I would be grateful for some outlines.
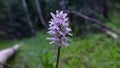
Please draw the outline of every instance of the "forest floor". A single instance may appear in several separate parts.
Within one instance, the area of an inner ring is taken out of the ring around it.
[[[103,33],[98,33],[100,34],[90,34],[83,38],[81,37],[72,37],[71,39],[70,46],[61,48],[60,65],[61,68],[119,68],[120,66],[120,43],[119,43],[115,40]],[[7,63],[12,65],[16,67],[14,68],[55,68],[55,64],[56,60],[57,49],[55,45],[50,45],[48,40],[45,39],[50,36],[45,32],[47,31],[41,31],[43,32],[38,32],[35,37],[30,38],[26,38],[22,40],[9,41],[5,42],[1,41],[0,44],[0,49],[2,49],[10,47],[14,45],[15,44],[22,43],[23,45],[18,52],[18,53],[11,58],[10,59]],[[117,18],[113,16],[112,17],[114,18],[111,18],[110,23],[105,23],[108,25],[112,27],[118,31],[120,31],[120,29],[119,25],[120,25],[118,17]],[[11,68],[6,66],[5,68]]]
[[[104,34],[98,34],[96,35],[92,34],[84,38],[76,37],[75,39],[75,37],[71,39],[70,46],[61,48],[60,65],[63,68],[84,68],[88,67],[93,68],[116,68],[120,67],[120,44],[115,40],[109,37]],[[56,57],[57,49],[55,45],[48,45],[49,41],[46,40],[46,37],[50,37],[44,32],[38,32],[38,33],[35,37],[28,39],[30,38],[25,39],[21,41],[17,41],[11,42],[12,41],[4,42],[0,42],[0,49],[3,49],[11,46],[19,42],[22,42],[23,44],[23,45],[20,49],[17,54],[12,57],[8,62],[10,64],[14,66],[16,67],[14,68],[53,68],[55,67]],[[5,68],[10,68],[8,67],[7,67]]]

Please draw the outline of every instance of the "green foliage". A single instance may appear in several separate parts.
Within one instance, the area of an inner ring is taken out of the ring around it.
[[[100,35],[92,35],[85,37],[87,38],[82,39],[78,38],[74,38],[74,41],[76,42],[72,42],[70,46],[66,48],[63,48],[62,51],[62,55],[61,53],[62,60],[61,58],[62,62],[61,62],[63,66],[63,67],[70,68],[70,67],[73,68],[79,68],[77,67],[84,68],[88,67],[93,68],[108,68],[108,67],[110,68],[119,67],[119,64],[120,62],[118,61],[120,58],[118,58],[119,54],[119,46],[120,44],[119,44],[114,40],[110,38],[103,34],[98,34]]]
[[[53,63],[52,59],[52,55],[50,51],[48,51],[44,50],[42,54],[41,53],[40,62],[43,67],[44,68],[53,68],[54,63]]]

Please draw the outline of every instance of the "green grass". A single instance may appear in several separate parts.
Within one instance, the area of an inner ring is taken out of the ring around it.
[[[75,41],[75,38],[74,41],[76,42],[73,42],[72,42],[70,46],[66,48],[63,48],[62,53],[62,58],[63,62],[62,64],[64,68],[66,65],[66,68],[118,68],[120,64],[120,53],[119,55],[120,51],[120,45],[119,47],[120,43],[119,45],[115,40],[111,39],[110,38],[105,36],[106,35],[95,35],[97,36],[92,36],[88,38],[84,39],[78,39]]]
[[[49,35],[45,34],[43,33],[45,32],[40,33],[40,31],[36,36],[31,38],[27,38],[21,41],[17,40],[13,42],[16,42],[17,45],[18,42],[23,44],[19,51],[18,52],[15,56],[12,56],[14,57],[10,59],[8,63],[9,63],[16,67],[16,68],[20,67],[25,68],[38,68],[42,66],[44,61],[48,61],[46,60],[50,57],[46,58],[45,59],[46,55],[49,56],[49,54],[50,54],[48,50],[50,50],[51,47],[50,46],[48,43],[49,43],[46,39],[46,37]],[[11,43],[9,45],[7,44],[3,45],[7,47],[9,46],[12,46],[13,45],[12,41],[6,43]],[[51,63],[49,62],[45,62],[49,64]],[[49,60],[51,61],[50,58]]]
[[[79,38],[81,37],[74,38],[74,37],[71,39],[70,46],[61,48],[60,65],[63,68],[87,68],[85,67],[92,68],[116,68],[120,67],[120,44],[115,40],[103,34],[98,34],[96,35],[92,34],[84,38]],[[0,45],[1,43],[0,49],[1,49],[12,46],[13,44],[21,42],[23,43],[23,45],[20,49],[17,54],[10,59],[8,63],[16,67],[17,68],[19,67],[24,68],[55,68],[56,56],[57,50],[55,45],[48,45],[49,41],[45,40],[48,35],[44,32],[38,32],[36,36],[32,38],[28,38],[21,41],[18,40],[16,41],[1,42]],[[10,67],[5,67],[8,68]]]

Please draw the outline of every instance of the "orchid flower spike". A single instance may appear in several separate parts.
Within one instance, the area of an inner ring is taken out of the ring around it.
[[[50,23],[49,26],[48,31],[49,29],[48,33],[53,37],[49,38],[46,39],[51,40],[50,44],[54,44],[53,43],[57,45],[58,46],[68,46],[69,44],[68,45],[69,37],[67,36],[72,36],[72,34],[70,32],[72,31],[70,27],[69,29],[69,24],[67,16],[66,18],[67,14],[68,13],[63,13],[63,11],[58,11],[57,9],[56,14],[51,13],[53,12],[50,13],[52,17],[51,21],[48,22]]]

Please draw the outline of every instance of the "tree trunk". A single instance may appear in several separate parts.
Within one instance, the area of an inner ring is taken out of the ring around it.
[[[36,7],[39,17],[40,20],[43,26],[46,28],[48,27],[43,17],[41,7],[39,1],[40,0],[35,0],[35,3]]]
[[[31,30],[32,35],[36,34],[35,33],[34,27],[30,18],[30,16],[27,5],[26,0],[22,0],[23,7],[26,14],[26,15],[28,22],[29,26]]]
[[[21,45],[16,44],[16,45],[10,48],[5,49],[0,51],[0,68],[3,68],[4,65],[14,68],[12,67],[14,66],[6,64],[7,59],[9,58],[17,52],[20,46]]]
[[[106,1],[104,0],[100,0],[100,4],[102,8],[102,14],[105,19],[108,19],[109,18],[108,13],[109,10],[108,9],[107,1],[108,3],[111,1],[108,2],[107,0]]]

